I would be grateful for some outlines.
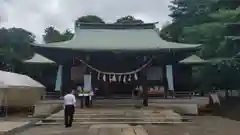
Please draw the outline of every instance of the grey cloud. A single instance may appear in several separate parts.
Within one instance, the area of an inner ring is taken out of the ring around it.
[[[11,27],[19,27],[23,28],[32,32],[37,36],[37,40],[40,41],[45,28],[51,25],[56,27],[58,30],[62,31],[68,28],[73,28],[74,22],[78,17],[89,14],[93,15],[97,15],[101,17],[108,22],[112,22],[119,18],[123,16],[130,15],[136,16],[137,18],[142,19],[147,22],[159,21],[159,28],[160,26],[171,19],[168,16],[169,12],[168,7],[170,0],[0,0],[0,14],[1,20],[0,26]]]

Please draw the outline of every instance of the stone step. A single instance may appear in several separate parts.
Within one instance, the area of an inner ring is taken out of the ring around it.
[[[176,118],[155,118],[157,119],[145,118],[146,119],[142,118],[134,118],[124,119],[112,118],[106,119],[108,118],[100,119],[76,119],[75,117],[74,122],[115,122],[124,121],[122,122],[127,121],[147,121],[152,122],[167,121],[182,121],[182,119]],[[49,122],[62,122],[65,120],[63,119],[44,119],[46,120],[43,120],[41,121],[46,123]]]
[[[127,107],[138,108],[142,108],[143,107],[140,103],[140,105],[131,104],[123,103],[125,104],[121,104],[117,103],[119,104],[93,104],[93,106],[91,107],[98,108],[103,108],[101,107],[108,108],[120,108]]]
[[[147,122],[152,123],[167,122],[171,122],[169,123],[176,122],[189,122],[192,120],[188,118],[178,118],[180,117],[176,118],[172,117],[173,118],[169,117],[164,117],[162,118],[74,118],[74,122],[80,123],[83,122],[83,123],[86,122],[97,122],[102,123],[103,121],[103,123],[107,122],[116,123],[120,122],[121,124],[121,122],[125,123],[134,122]],[[53,119],[49,118],[49,119],[42,120],[42,123],[63,123],[64,121],[64,119],[63,118]]]
[[[113,110],[105,109],[100,109],[102,110],[95,109],[89,110],[91,109],[87,110],[81,109],[76,109],[74,114],[89,115],[97,115],[114,114],[118,114],[116,115],[123,114],[154,114],[152,115],[157,114],[161,114],[165,113],[169,114],[169,113],[173,114],[177,114],[172,110],[166,110],[168,109],[162,110],[158,109],[154,110],[154,109],[149,110],[145,109],[146,110],[142,109],[137,110],[131,109],[111,109]],[[64,110],[62,110],[55,115],[59,115],[57,114],[62,115],[64,114]]]
[[[141,116],[137,117],[133,116],[119,116],[121,117],[117,116],[110,116],[112,117],[106,116],[98,116],[98,115],[95,117],[90,116],[82,117],[76,117],[74,116],[75,119],[87,120],[90,119],[120,119],[118,120],[123,119],[155,119],[168,118],[175,119],[173,118],[178,119],[176,118],[181,119],[183,118],[180,116]],[[49,117],[46,119],[54,119],[58,120],[59,119],[63,119],[63,117],[59,116],[57,117]]]
[[[134,126],[133,126],[126,124],[95,124],[91,126],[90,127],[87,132],[87,135],[148,135],[147,131],[143,128],[144,127],[140,125]]]
[[[85,114],[87,115],[78,114],[74,114],[74,117],[77,118],[84,118],[82,117],[87,118],[96,118],[94,117],[103,118],[114,117],[118,117],[118,118],[120,117],[127,118],[131,117],[129,118],[136,117],[180,117],[182,116],[172,114],[171,116],[171,114],[167,115],[167,116],[163,114],[149,115],[148,114],[144,115],[139,115],[135,114],[137,115],[132,114],[128,115],[120,114],[122,115],[110,114],[95,114],[89,115]],[[65,115],[53,115],[55,116],[51,116],[51,118],[60,118],[64,116]]]
[[[73,122],[73,124],[86,125],[102,124],[124,124],[137,125],[152,124],[179,124],[188,123],[190,122],[176,121],[125,121],[111,122],[107,121],[103,122],[105,121],[99,122],[90,122],[86,121],[84,122]],[[65,123],[61,122],[46,122],[48,123],[43,122],[39,122],[35,124],[38,126],[43,125],[62,125]]]

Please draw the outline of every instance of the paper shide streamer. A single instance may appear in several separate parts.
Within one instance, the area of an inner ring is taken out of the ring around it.
[[[83,60],[80,59],[76,57],[75,59],[79,60],[82,63],[87,67],[96,72],[97,74],[97,79],[100,80],[101,80],[101,77],[104,82],[108,81],[107,80],[107,77],[109,82],[115,82],[119,81],[119,82],[123,81],[123,83],[131,82],[133,80],[138,80],[138,72],[142,71],[145,68],[152,62],[153,58],[153,57],[149,59],[146,63],[139,68],[133,71],[129,72],[119,73],[109,72],[105,72],[93,67]],[[102,74],[102,78],[101,76]]]

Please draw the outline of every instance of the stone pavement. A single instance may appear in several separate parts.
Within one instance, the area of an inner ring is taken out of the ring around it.
[[[193,116],[193,120],[191,123],[177,124],[163,124],[159,125],[151,124],[147,124],[141,125],[140,130],[144,129],[148,134],[149,135],[239,135],[240,131],[240,122],[223,118],[214,116]],[[29,129],[24,132],[15,135],[90,135],[88,134],[91,128],[104,128],[104,125],[80,125],[75,123],[72,128],[66,128],[65,129],[63,125],[47,125],[37,126]],[[109,134],[113,132],[115,133],[118,132],[119,134],[119,128],[124,128],[124,123],[122,126],[117,129],[110,128],[106,129],[106,128],[102,130],[100,135],[107,132]],[[106,126],[113,127],[113,126],[117,127],[115,123],[110,125],[112,126],[108,125]],[[136,127],[140,127],[138,126],[132,126],[132,128]],[[100,129],[98,129],[98,133],[100,133]],[[126,135],[132,135],[130,133]],[[90,131],[93,132],[95,131]],[[145,131],[140,131],[143,132]],[[114,135],[116,134],[111,134]]]
[[[89,128],[89,126],[85,126],[75,125],[74,124],[72,128],[66,128],[62,125],[49,125],[45,126],[39,126],[33,127],[21,133],[15,134],[18,135],[88,135],[86,134]]]
[[[149,125],[144,125],[144,130],[145,128],[149,135],[239,135],[240,133],[240,122],[238,121],[228,119],[216,116],[193,116],[193,121],[190,123],[179,124],[171,125],[153,125],[147,124]]]
[[[68,128],[53,126],[44,126],[40,128],[38,127],[33,128],[26,131],[27,132],[20,133],[17,135],[33,135],[31,134],[38,135],[67,135],[65,134],[72,135],[81,135],[79,134],[86,135],[148,135],[148,134],[145,129],[141,126],[140,125],[136,126],[131,126],[127,124],[96,124],[98,125],[86,126],[78,126],[74,125],[72,128]]]

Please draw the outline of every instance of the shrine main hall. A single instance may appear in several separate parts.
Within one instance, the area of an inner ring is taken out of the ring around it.
[[[146,101],[149,94],[151,94],[172,91],[192,91],[193,89],[191,84],[192,74],[192,69],[191,62],[198,61],[202,59],[192,54],[198,51],[201,45],[177,43],[169,42],[162,39],[159,34],[159,30],[155,27],[156,23],[134,24],[109,24],[87,23],[75,23],[75,35],[71,40],[67,41],[44,44],[35,44],[33,45],[35,52],[56,63],[59,67],[57,72],[61,72],[59,86],[59,90],[63,93],[79,85],[84,85],[96,90],[95,92],[96,96],[126,95],[131,94],[133,89],[139,88],[143,89],[143,96]],[[83,75],[88,75],[90,79],[87,83]]]

